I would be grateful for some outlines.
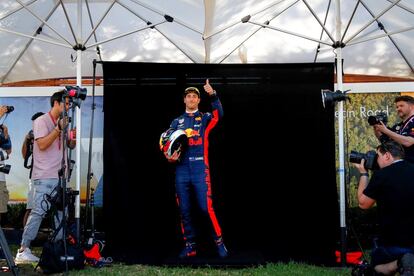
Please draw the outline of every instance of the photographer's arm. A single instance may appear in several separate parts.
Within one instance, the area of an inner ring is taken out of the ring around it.
[[[373,128],[375,136],[377,137],[379,141],[381,141],[380,137],[384,134],[379,130],[378,126],[380,125],[373,125]]]
[[[360,172],[360,176],[357,194],[359,206],[362,209],[368,209],[374,205],[376,201],[373,199],[367,196],[363,193],[367,186],[368,186],[368,182],[369,178],[368,173],[364,166],[366,160],[362,159],[360,164],[354,164],[354,165],[358,170]]]
[[[59,137],[61,131],[59,129],[57,125],[47,136],[41,137],[35,140],[40,150],[46,150],[54,141],[56,139]]]
[[[1,107],[0,105],[0,119],[6,112],[7,114],[7,106],[2,105]]]
[[[376,201],[373,199],[365,195],[363,192],[366,188],[368,184],[368,179],[370,179],[366,176],[360,176],[358,190],[358,199],[359,207],[362,209],[368,209],[372,207],[375,203]]]
[[[374,129],[387,136],[391,139],[397,142],[406,147],[410,147],[410,146],[414,145],[414,138],[411,136],[407,136],[401,135],[389,129],[381,122],[381,124],[375,125]]]

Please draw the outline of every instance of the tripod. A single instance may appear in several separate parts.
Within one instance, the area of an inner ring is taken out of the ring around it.
[[[95,238],[94,219],[94,198],[93,189],[90,188],[91,184],[90,182],[94,174],[91,171],[92,149],[93,139],[92,141],[93,136],[94,116],[94,110],[96,109],[95,100],[95,93],[96,71],[96,66],[97,62],[94,58],[93,63],[93,79],[92,94],[91,117],[91,123],[89,141],[88,165],[87,179],[86,196],[85,214],[84,231],[84,237],[88,240],[88,244],[92,244]],[[89,210],[91,207],[91,231],[89,240],[85,237],[89,234],[87,234],[89,219]],[[92,194],[91,192],[92,189]]]
[[[90,228],[91,226],[90,233],[90,237],[87,242],[88,247],[89,246],[92,246],[95,241],[95,231],[94,208],[94,190],[95,189],[91,188],[90,200],[89,201],[89,206],[91,210],[91,221]]]
[[[0,245],[6,259],[8,265],[13,274],[14,275],[18,275],[18,268],[14,262],[13,258],[10,251],[9,247],[2,229],[0,226]]]
[[[60,257],[60,261],[64,262],[64,272],[67,273],[69,266],[68,261],[75,261],[74,256],[68,256],[67,237],[68,232],[67,227],[67,220],[68,218],[67,213],[71,196],[75,196],[79,195],[78,191],[69,192],[72,190],[67,188],[67,182],[70,177],[72,161],[70,158],[70,151],[68,154],[66,149],[70,148],[68,137],[68,127],[69,119],[66,108],[63,108],[58,124],[62,131],[60,146],[61,151],[62,151],[61,168],[58,172],[59,177],[58,184],[55,189],[56,200],[52,200],[48,199],[49,202],[54,202],[57,208],[56,221],[60,221],[59,226],[55,226],[55,232],[50,241],[55,242],[56,237],[58,237],[60,229],[62,231],[63,251]],[[64,105],[69,103],[71,99],[74,105],[76,101],[70,98],[70,92],[66,89],[61,101]],[[61,211],[59,213],[59,206],[61,207]]]

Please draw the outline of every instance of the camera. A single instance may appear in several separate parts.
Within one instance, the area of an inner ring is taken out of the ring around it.
[[[34,160],[29,158],[32,156],[33,152],[34,137],[33,130],[30,130],[27,135],[26,144],[26,149],[27,147],[26,154],[24,160],[24,167],[28,169],[31,169],[32,167],[32,161]],[[29,165],[29,160],[31,161]]]
[[[9,174],[11,167],[11,165],[1,164],[0,165],[0,172],[7,174]]]
[[[86,88],[82,88],[78,86],[65,86],[65,96],[68,96],[72,98],[78,98],[82,100],[85,100],[87,94],[87,90]]]
[[[374,116],[370,116],[368,117],[368,121],[369,125],[374,126],[372,125],[380,124],[380,122],[382,122],[386,125],[388,121],[388,117],[386,113],[385,112],[381,112]]]
[[[51,205],[56,207],[59,211],[63,210],[63,188],[59,185],[54,188],[50,194],[46,194],[46,198],[50,203]],[[74,190],[71,188],[66,188],[65,197],[65,207],[69,205],[73,205],[75,203],[75,199],[78,194],[79,196],[79,191]]]
[[[14,107],[12,106],[5,106],[7,109],[6,113],[12,113],[10,112],[14,111]]]
[[[365,169],[374,170],[380,169],[379,168],[379,166],[377,162],[377,155],[375,151],[371,150],[364,154],[356,151],[351,151],[349,158],[349,161],[352,163],[360,164],[362,159],[366,160],[364,165]]]

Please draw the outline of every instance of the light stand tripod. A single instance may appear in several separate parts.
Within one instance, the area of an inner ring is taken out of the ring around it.
[[[69,207],[68,197],[79,195],[79,191],[73,191],[67,188],[67,182],[72,171],[72,161],[70,158],[70,152],[66,152],[69,146],[68,133],[69,119],[66,108],[67,102],[72,102],[73,105],[80,105],[76,98],[84,96],[78,92],[78,87],[75,87],[74,93],[72,87],[67,87],[64,94],[62,96],[62,103],[64,103],[64,107],[58,122],[62,130],[61,135],[60,147],[62,148],[62,155],[61,168],[59,171],[58,191],[60,187],[61,191],[60,198],[61,196],[61,218],[60,225],[56,228],[55,238],[61,229],[62,233],[62,238],[64,250],[63,256],[60,256],[60,260],[65,262],[65,273],[69,270],[68,261],[75,261],[74,256],[68,256],[67,245],[67,220],[69,216],[67,214]],[[60,215],[58,210],[58,219]]]
[[[18,275],[18,268],[15,263],[11,254],[7,241],[3,232],[2,228],[0,226],[0,245],[7,262],[8,265],[13,274],[14,275]]]
[[[67,255],[67,251],[66,234],[67,234],[66,213],[67,208],[66,207],[66,193],[67,189],[66,184],[69,177],[66,164],[70,164],[69,155],[70,154],[66,155],[67,145],[67,131],[68,123],[67,125],[68,115],[66,109],[66,101],[70,101],[65,93],[62,97],[62,102],[64,106],[63,111],[60,116],[60,120],[58,124],[62,121],[63,126],[62,127],[62,139],[61,143],[62,151],[62,157],[61,168],[59,172],[59,181],[58,185],[62,188],[62,217],[60,226],[56,227],[56,232],[61,226],[62,232],[62,236],[64,248],[64,256],[60,256],[61,260],[65,261],[65,274],[68,270],[68,260],[74,258]]]
[[[86,195],[85,217],[84,230],[84,237],[86,238],[88,235],[87,231],[88,227],[89,217],[88,219],[89,211],[91,207],[91,229],[90,238],[88,238],[88,245],[92,245],[94,241],[95,237],[94,222],[94,199],[93,192],[91,196],[91,191],[90,182],[93,176],[93,174],[91,171],[92,144],[94,120],[94,111],[96,108],[95,102],[95,98],[96,64],[97,62],[95,58],[93,61],[93,81],[92,92],[91,119],[90,134],[89,141],[88,164],[87,180]]]

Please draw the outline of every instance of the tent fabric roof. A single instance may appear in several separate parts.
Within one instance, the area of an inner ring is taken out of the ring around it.
[[[271,63],[334,62],[336,50],[333,45],[343,45],[344,74],[364,74],[414,78],[414,2],[409,0],[352,0],[342,1],[320,0],[206,0],[60,0],[1,0],[0,8],[0,83],[50,78],[76,77],[76,45],[85,49],[81,54],[83,76],[92,76],[92,60],[117,61],[191,63]],[[340,2],[341,28],[342,39],[338,41],[336,31],[336,2]],[[103,74],[98,68],[97,76]],[[77,16],[81,9],[81,17]]]

